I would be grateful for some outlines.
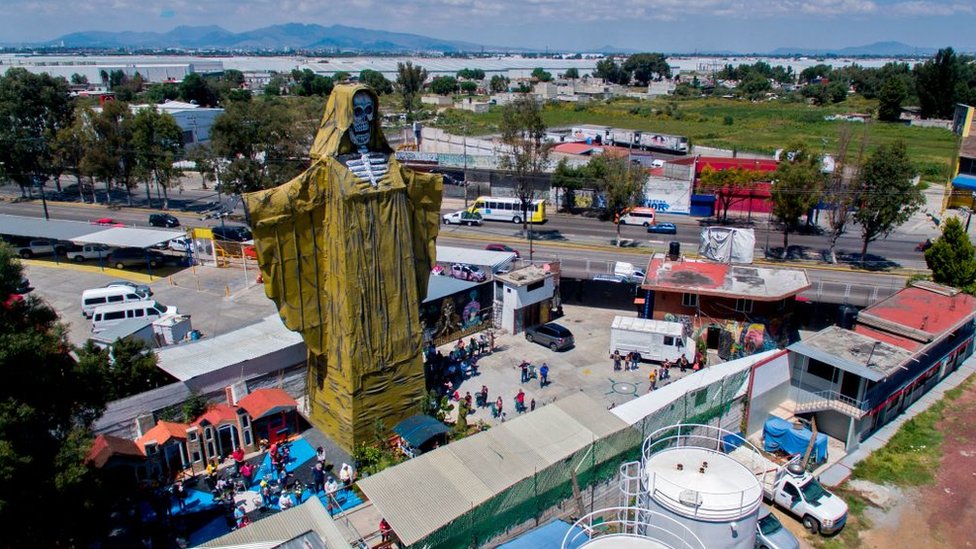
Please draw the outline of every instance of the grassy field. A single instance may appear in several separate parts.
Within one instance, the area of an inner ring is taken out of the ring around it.
[[[956,147],[955,137],[947,130],[874,122],[867,124],[826,121],[824,117],[831,114],[858,112],[864,113],[876,108],[875,103],[858,98],[853,98],[845,102],[825,107],[817,107],[804,103],[781,101],[754,103],[742,100],[708,99],[642,101],[626,99],[580,106],[567,104],[547,105],[543,114],[548,127],[570,126],[586,123],[659,132],[687,136],[694,145],[698,145],[764,153],[771,153],[797,139],[818,151],[835,152],[838,133],[844,125],[850,126],[856,137],[867,131],[868,151],[880,144],[900,140],[905,141],[924,178],[935,181],[943,180]],[[491,112],[479,115],[454,112],[441,116],[438,125],[452,132],[462,133],[466,122],[468,135],[482,135],[496,132],[500,112],[495,107]]]

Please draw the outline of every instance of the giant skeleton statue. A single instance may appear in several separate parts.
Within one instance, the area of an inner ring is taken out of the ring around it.
[[[413,413],[425,390],[422,359],[422,327],[419,314],[434,258],[442,189],[442,177],[414,172],[398,164],[380,129],[377,95],[366,86],[337,86],[332,93],[311,150],[311,167],[296,178],[273,189],[247,194],[244,199],[255,238],[255,245],[267,295],[275,302],[286,328],[300,332],[308,348],[308,394],[311,421],[347,450],[375,439],[377,424],[389,429]]]

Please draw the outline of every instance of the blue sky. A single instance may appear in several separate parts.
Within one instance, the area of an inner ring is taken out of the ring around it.
[[[922,47],[950,46],[969,51],[976,49],[976,3],[972,0],[577,0],[402,0],[395,3],[376,0],[168,0],[157,2],[135,0],[0,0],[0,42],[48,40],[75,31],[100,30],[167,31],[178,25],[219,25],[231,31],[249,30],[271,24],[293,22],[346,25],[405,32],[493,45],[579,50],[586,50],[606,45],[641,50],[691,52],[713,50],[764,52],[778,47],[837,48],[891,40]]]

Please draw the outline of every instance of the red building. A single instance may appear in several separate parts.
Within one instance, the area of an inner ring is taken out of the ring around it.
[[[734,168],[757,171],[770,174],[776,170],[778,164],[777,160],[761,159],[714,157],[707,157],[700,156],[671,161],[675,164],[694,165],[694,194],[712,194],[698,189],[698,185],[702,172],[707,168],[717,171],[721,171]],[[771,189],[772,185],[770,181],[756,182],[750,189],[739,189],[733,192],[732,204],[729,209],[729,213],[767,213],[772,211]]]

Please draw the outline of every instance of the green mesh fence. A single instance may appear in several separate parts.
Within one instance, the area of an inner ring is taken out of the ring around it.
[[[513,527],[539,517],[546,511],[573,496],[572,471],[576,471],[577,481],[581,490],[614,477],[622,463],[640,459],[641,446],[646,436],[661,428],[681,423],[714,424],[737,431],[740,414],[733,414],[733,407],[743,403],[735,400],[735,396],[743,387],[750,373],[746,370],[729,376],[682,396],[666,407],[645,418],[633,426],[596,440],[561,461],[541,469],[480,505],[468,510],[456,519],[410,547],[477,547],[485,544],[493,538]]]

